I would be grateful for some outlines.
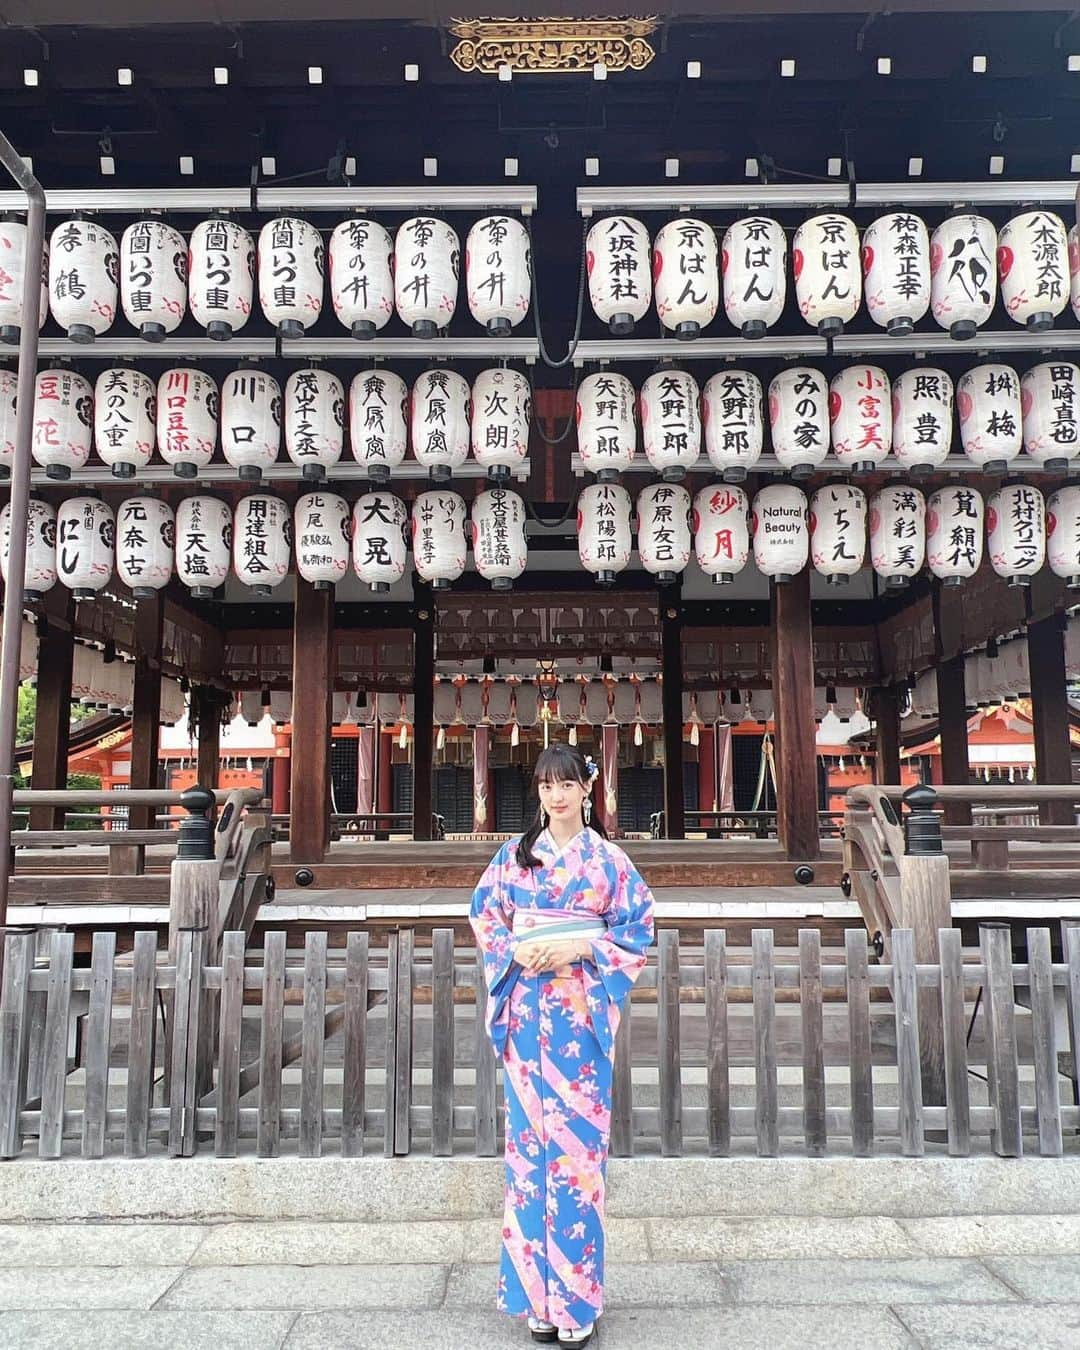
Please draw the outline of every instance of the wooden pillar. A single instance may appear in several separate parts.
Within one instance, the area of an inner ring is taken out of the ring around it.
[[[138,600],[134,621],[135,655],[130,772],[130,786],[132,790],[157,788],[158,782],[161,695],[161,657],[164,607],[164,593],[158,590],[153,597]],[[128,826],[132,829],[153,829],[156,808],[134,806],[129,809]]]
[[[67,788],[68,771],[71,691],[74,644],[74,596],[67,587],[57,586],[44,599],[42,608],[46,624],[44,634],[39,638],[33,759],[31,785],[34,789],[62,790]],[[42,806],[30,808],[29,828],[33,830],[58,830],[64,827],[64,813],[61,808]]]
[[[778,831],[779,841],[789,859],[809,860],[819,856],[816,726],[814,718],[814,669],[810,593],[810,570],[808,566],[786,583],[771,582],[774,723],[776,727]]]
[[[473,733],[473,831],[478,834],[492,831],[494,827],[492,801],[489,788],[490,782],[490,755],[492,728],[489,724],[475,726]]]
[[[287,815],[289,811],[291,764],[290,747],[292,738],[286,733],[275,731],[274,736],[275,745],[272,763],[271,792],[271,811],[273,815]]]
[[[220,767],[221,714],[224,698],[220,690],[207,686],[196,686],[193,692],[193,699],[196,704],[197,762],[197,783],[212,790],[217,787]]]
[[[663,718],[665,835],[671,839],[685,839],[683,760],[682,663],[681,639],[682,619],[680,602],[676,594],[669,599],[662,596],[660,606],[661,630],[662,708]]]
[[[716,753],[716,735],[714,726],[704,726],[699,730],[698,765],[698,802],[700,811],[710,811],[718,806],[717,768]],[[715,818],[704,817],[701,823],[706,827],[713,827],[717,824]]]
[[[390,812],[393,808],[393,775],[392,758],[393,748],[391,735],[376,722],[376,732],[378,739],[377,804],[377,811],[381,813]]]
[[[330,810],[331,689],[334,604],[333,590],[316,590],[314,585],[297,576],[294,617],[292,743],[302,751],[291,756],[290,825],[290,860],[297,863],[322,862],[329,842]]]
[[[433,598],[430,587],[415,581],[414,654],[413,836],[417,840],[430,840],[432,836],[432,780],[434,733],[435,621]]]
[[[936,668],[942,784],[968,786],[970,777],[968,742],[964,655],[960,654],[940,661]],[[944,819],[947,824],[970,824],[972,819],[970,802],[944,802]]]
[[[1038,785],[1072,785],[1072,754],[1069,730],[1069,707],[1067,694],[1063,618],[1057,614],[1029,623],[1027,633],[1036,775]],[[1073,803],[1061,801],[1040,803],[1040,821],[1044,824],[1073,824],[1076,818]]]
[[[895,685],[876,688],[873,692],[871,703],[871,711],[875,726],[875,783],[879,785],[896,785],[901,783],[901,738],[899,700],[899,691]]]

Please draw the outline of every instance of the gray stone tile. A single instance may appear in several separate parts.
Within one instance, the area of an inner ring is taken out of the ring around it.
[[[110,1223],[64,1224],[33,1223],[0,1225],[0,1258],[4,1266],[180,1266],[188,1262],[209,1230],[198,1225],[182,1224],[133,1224],[114,1222]]]
[[[653,1262],[634,1264],[607,1264],[605,1279],[605,1307],[653,1306],[669,1308],[713,1305],[729,1301],[729,1293],[717,1266],[704,1262],[678,1265]],[[493,1306],[498,1272],[496,1265],[465,1265],[453,1269],[446,1291],[446,1305],[451,1306]]]
[[[313,1265],[423,1263],[448,1265],[463,1259],[466,1224],[449,1220],[418,1222],[347,1223],[343,1222],[316,1223],[298,1221],[229,1223],[204,1230],[206,1237],[190,1262],[194,1266]],[[498,1243],[498,1220],[481,1220],[476,1223]]]
[[[182,1347],[186,1350],[277,1350],[297,1315],[292,1312],[246,1311],[242,1318],[231,1312],[165,1311],[133,1312],[7,1312],[0,1320],[0,1347],[33,1347],[37,1350],[99,1350],[103,1346],[121,1347],[125,1350],[159,1350],[163,1347]]]
[[[1067,1255],[986,1257],[984,1261],[985,1265],[1009,1284],[1023,1297],[1042,1302],[1080,1302],[1080,1254]]]
[[[313,1311],[358,1308],[433,1308],[441,1303],[448,1269],[441,1265],[345,1265],[294,1265],[190,1267],[160,1303],[161,1308],[246,1309]]]
[[[737,1219],[692,1217],[684,1218],[657,1218],[645,1220],[653,1258],[662,1261],[693,1261],[723,1259],[767,1259],[827,1257],[879,1257],[919,1255],[919,1249],[896,1220],[883,1217],[837,1219],[816,1217]]]
[[[1080,1215],[1012,1215],[992,1214],[988,1215],[943,1217],[900,1220],[900,1224],[917,1248],[926,1254],[946,1256],[1023,1255],[1036,1254],[1074,1254],[1080,1251]]]
[[[119,1269],[110,1267],[64,1268],[56,1267],[22,1268],[0,1268],[0,1310],[148,1309],[156,1303],[182,1272],[182,1268],[156,1266]]]
[[[1033,1350],[1074,1350],[1080,1343],[1080,1304],[1045,1306],[1027,1304],[1005,1305],[944,1305],[898,1306],[893,1310],[926,1350]]]
[[[680,1350],[716,1350],[720,1347],[767,1347],[771,1350],[807,1350],[808,1345],[837,1350],[911,1350],[915,1343],[887,1308],[850,1307],[839,1320],[833,1308],[789,1305],[782,1307],[717,1307],[695,1311],[679,1309],[613,1309],[600,1320],[597,1339],[598,1350],[630,1350],[652,1345],[674,1347]]]
[[[361,1319],[346,1313],[301,1313],[285,1343],[286,1350],[326,1350],[330,1347],[354,1350],[449,1350],[523,1350],[532,1344],[520,1320],[511,1319],[494,1311],[469,1308],[445,1308],[438,1311],[418,1312],[385,1312],[376,1319]]]
[[[606,1221],[607,1255],[608,1262],[625,1263],[644,1262],[652,1259],[646,1231],[646,1221],[639,1219],[610,1219]],[[501,1241],[501,1221],[484,1219],[466,1221],[461,1225],[464,1242],[464,1248],[461,1259],[468,1263],[496,1262],[499,1257]]]
[[[752,1262],[725,1261],[720,1266],[732,1289],[735,1301],[759,1303],[874,1304],[941,1302],[978,1302],[1009,1301],[1016,1297],[1005,1285],[994,1279],[979,1261],[964,1259],[895,1258],[887,1259],[780,1260]]]

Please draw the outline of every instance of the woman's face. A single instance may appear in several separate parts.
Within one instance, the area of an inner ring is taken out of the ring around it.
[[[541,780],[537,787],[542,810],[548,813],[553,822],[579,822],[581,818],[582,805],[588,793],[585,785],[575,779],[563,778],[564,779]]]

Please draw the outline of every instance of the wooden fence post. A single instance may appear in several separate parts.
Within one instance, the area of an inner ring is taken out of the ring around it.
[[[932,965],[940,963],[939,929],[952,927],[949,861],[943,850],[940,817],[936,809],[937,795],[930,786],[919,785],[902,794],[907,811],[904,819],[905,851],[901,864],[901,926],[913,930],[915,963]],[[917,991],[922,1098],[924,1105],[943,1106],[946,1102],[946,1080],[943,1017],[939,991],[929,987],[920,987]]]
[[[35,935],[31,932],[7,932],[5,944],[2,990],[0,994],[0,1158],[15,1158],[22,1150],[22,1139],[19,1120],[25,1097],[28,1050],[29,988],[35,948]]]
[[[992,1147],[1001,1156],[1019,1157],[1022,1153],[1022,1140],[1017,1047],[1014,1008],[1015,997],[1012,970],[1011,931],[1007,923],[982,923],[980,927],[980,946],[985,969],[985,980],[983,993],[985,1037],[987,1046],[987,1073],[990,1102],[995,1117],[991,1139]]]

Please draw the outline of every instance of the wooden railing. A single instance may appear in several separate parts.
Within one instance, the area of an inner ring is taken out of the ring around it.
[[[684,826],[687,830],[704,833],[708,838],[742,837],[774,840],[777,836],[777,812],[773,810],[720,811],[704,809],[692,809],[683,811]],[[818,811],[820,837],[839,837],[842,832],[843,811]],[[658,839],[666,837],[666,817],[664,809],[651,813],[649,831],[651,838]]]

